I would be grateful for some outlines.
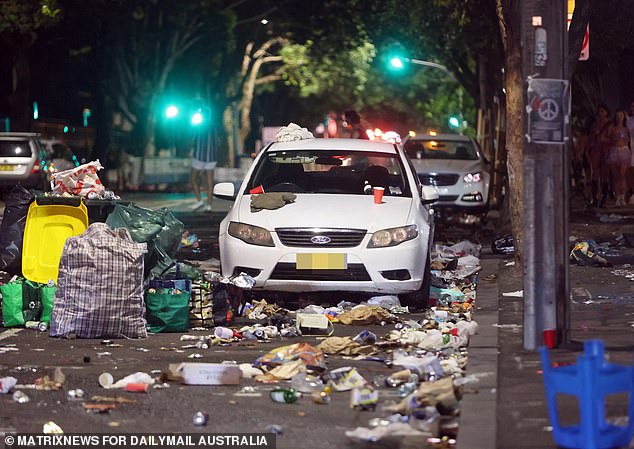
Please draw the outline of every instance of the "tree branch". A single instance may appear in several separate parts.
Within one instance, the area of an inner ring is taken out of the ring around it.
[[[507,26],[504,15],[504,10],[502,4],[502,0],[496,0],[496,8],[500,30],[503,46],[506,53],[507,47],[507,41],[508,35]]]
[[[273,7],[269,9],[255,16],[254,16],[240,20],[236,22],[236,26],[252,22],[265,17],[278,9],[278,7]]]
[[[264,76],[255,80],[255,86],[260,85],[276,81],[282,79],[281,73],[275,73],[270,75]]]

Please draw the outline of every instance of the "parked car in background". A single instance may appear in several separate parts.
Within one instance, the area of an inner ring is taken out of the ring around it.
[[[485,213],[488,209],[490,174],[490,164],[484,157],[475,141],[467,136],[448,134],[437,134],[432,132],[428,134],[417,134],[406,138],[403,144],[403,149],[412,162],[422,184],[436,187],[439,194],[439,201],[435,207],[463,211],[474,214]]]
[[[78,166],[82,163],[70,148],[70,147],[60,140],[54,139],[40,139],[41,144],[46,150],[49,156],[51,163],[50,162],[49,172],[53,173],[58,171],[62,171],[74,168]]]
[[[423,305],[428,300],[430,285],[430,255],[434,231],[434,220],[429,208],[438,196],[435,189],[421,185],[412,166],[401,149],[394,144],[358,139],[328,138],[273,143],[259,153],[237,192],[233,183],[215,184],[214,195],[220,198],[236,200],[220,227],[219,236],[222,272],[226,277],[244,272],[256,278],[255,288],[268,291],[301,292],[360,292],[372,295],[399,294],[407,305]],[[259,210],[253,208],[252,201],[270,198],[270,192],[292,192],[297,196],[294,201],[279,208]],[[382,203],[376,204],[372,192],[374,187],[384,188]]]
[[[0,189],[6,191],[19,184],[27,188],[34,188],[42,190],[49,190],[47,175],[50,163],[50,159],[46,151],[39,141],[39,135],[34,133],[0,133]]]

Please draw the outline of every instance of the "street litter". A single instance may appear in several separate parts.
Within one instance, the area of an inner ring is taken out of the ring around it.
[[[274,389],[270,392],[270,396],[273,401],[279,403],[295,403],[301,396],[302,394],[291,388],[282,389],[284,388],[277,388],[279,389]]]
[[[17,383],[17,379],[13,377],[2,377],[4,378],[0,378],[0,393],[3,394],[8,394],[14,387]]]
[[[611,213],[613,214],[599,214],[599,220],[603,223],[612,223],[620,221],[626,218],[622,215]]]
[[[594,242],[584,241],[576,244],[573,248],[570,254],[570,260],[580,266],[597,266],[606,267],[611,265],[606,259],[596,254],[596,246]]]
[[[29,396],[27,395],[23,392],[18,390],[13,393],[12,397],[13,401],[22,404],[29,402],[30,400]]]
[[[296,343],[296,344],[280,347],[273,350],[257,359],[254,365],[257,367],[262,366],[272,367],[297,360],[301,360],[303,364],[312,369],[319,369],[323,370],[325,367],[325,362],[323,353],[321,350],[306,343]]]
[[[329,337],[318,345],[318,348],[326,354],[353,355],[358,355],[362,354],[367,355],[375,353],[376,349],[371,345],[362,345],[356,341],[353,340],[352,337],[346,336],[348,337]]]
[[[382,426],[378,426],[373,429],[362,427],[358,427],[353,430],[344,432],[347,437],[354,441],[361,442],[368,442],[375,443],[390,439],[394,439],[401,440],[407,437],[414,438],[418,441],[422,438],[432,436],[430,432],[425,432],[415,429],[407,423],[395,422]]]
[[[523,290],[517,290],[519,291],[507,292],[505,292],[501,295],[508,297],[523,297]]]
[[[351,391],[350,403],[350,407],[356,410],[367,410],[374,411],[377,405],[379,397],[379,391],[375,389],[368,385],[368,386],[360,388],[353,388]]]
[[[239,368],[241,372],[242,378],[251,378],[264,374],[264,372],[258,368],[254,367],[251,364],[247,363],[243,363],[239,365]]]
[[[64,433],[63,431],[58,425],[51,421],[49,421],[43,425],[43,429],[42,433],[46,435],[62,434]]]
[[[352,309],[341,314],[337,317],[338,321],[347,325],[366,325],[379,324],[385,321],[393,321],[394,319],[393,315],[383,308],[379,306],[360,305]]]
[[[141,383],[148,384],[154,384],[155,380],[149,375],[143,372],[139,372],[129,375],[118,381],[114,383],[114,378],[111,374],[106,372],[101,374],[98,379],[99,383],[103,388],[108,389],[112,389],[125,388],[129,384],[137,384]]]
[[[502,254],[507,255],[514,254],[515,250],[514,245],[514,240],[512,234],[508,234],[504,236],[494,240],[492,244],[492,252],[495,254]]]
[[[67,393],[67,398],[70,400],[82,400],[84,396],[84,391],[80,389],[72,389],[74,390],[69,390]]]
[[[167,376],[169,380],[175,380],[190,385],[237,385],[240,383],[241,371],[237,365],[231,364],[205,363],[182,363],[180,364],[169,364],[168,369]]]
[[[334,332],[334,328],[330,320],[326,316],[321,314],[301,313],[296,313],[296,325],[299,335],[332,335]]]
[[[261,397],[262,393],[258,391],[257,387],[251,386],[244,386],[242,389],[235,393],[234,392],[234,396],[243,397]]]
[[[365,386],[367,382],[358,372],[354,367],[342,367],[328,372],[323,377],[325,381],[333,386],[336,391],[348,391],[354,388],[359,388]]]
[[[193,418],[193,422],[194,426],[206,426],[208,422],[209,416],[209,414],[205,412],[197,412],[194,416]]]

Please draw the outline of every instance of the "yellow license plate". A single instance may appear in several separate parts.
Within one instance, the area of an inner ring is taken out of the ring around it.
[[[11,165],[0,165],[0,171],[13,171],[13,166]]]
[[[328,269],[344,270],[347,269],[347,261],[346,254],[334,253],[336,254],[328,253],[303,253],[297,254],[296,263],[296,270],[303,270]]]

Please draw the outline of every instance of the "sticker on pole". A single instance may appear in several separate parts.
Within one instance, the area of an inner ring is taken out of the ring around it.
[[[569,122],[570,100],[568,80],[529,78],[527,95],[528,141],[532,143],[561,144],[568,140],[566,133],[566,126]]]

